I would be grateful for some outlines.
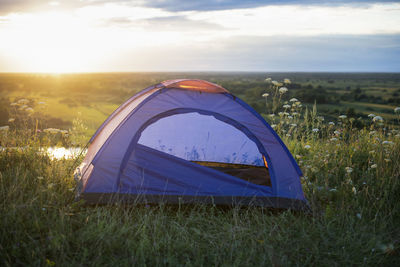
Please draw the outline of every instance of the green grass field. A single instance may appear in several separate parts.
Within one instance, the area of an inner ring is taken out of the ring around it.
[[[67,79],[66,84],[96,84],[95,89],[87,85],[86,90],[56,88],[67,94],[62,95],[46,90],[24,94],[16,89],[4,90],[5,81],[0,79],[3,100],[8,106],[22,97],[28,98],[35,112],[7,108],[7,117],[0,125],[17,123],[0,131],[1,148],[0,156],[0,264],[4,266],[130,266],[134,265],[165,266],[207,266],[211,265],[234,266],[302,266],[306,265],[339,266],[359,265],[372,266],[396,266],[400,257],[400,147],[399,113],[393,111],[397,105],[343,101],[341,105],[353,107],[357,113],[384,114],[384,121],[354,117],[338,118],[331,110],[339,107],[331,103],[312,107],[313,103],[293,104],[287,115],[278,113],[290,94],[284,96],[274,117],[268,116],[269,110],[261,112],[274,127],[296,159],[304,174],[301,181],[312,211],[310,215],[289,210],[271,210],[253,207],[224,207],[209,205],[138,205],[86,206],[81,202],[75,202],[73,171],[83,157],[56,160],[40,152],[41,148],[56,144],[67,146],[85,145],[91,134],[115,107],[139,88],[130,79],[140,79],[141,83],[154,84],[158,78],[167,79],[174,74],[164,74],[133,77],[121,75],[118,81],[106,74],[89,78],[85,76],[74,82]],[[266,91],[265,75],[246,74],[213,74],[208,79],[229,85],[257,107],[258,103],[252,92]],[[384,79],[348,76],[324,76],[336,84],[348,84],[342,79],[353,79],[352,83],[366,86],[372,81],[380,86],[384,85]],[[67,134],[34,131],[40,128],[62,126],[62,122],[55,120],[41,123],[49,117],[64,119]],[[92,81],[102,78],[102,84],[120,84],[118,92],[98,89],[99,85]],[[22,84],[26,76],[7,78],[7,84]],[[328,115],[335,118],[334,125],[327,119],[323,120],[318,111],[325,108]],[[42,77],[29,81],[33,88],[44,88]],[[254,83],[246,92],[235,88],[247,80]],[[306,76],[293,73],[292,82],[308,81]],[[393,88],[398,87],[396,75],[394,81],[386,82]],[[89,96],[90,90],[100,90],[95,96]],[[14,122],[7,122],[11,115],[16,117]],[[50,85],[55,86],[54,77],[50,77]],[[261,104],[265,109],[265,99],[260,99]],[[321,81],[321,73],[313,77]],[[71,98],[76,104],[62,100]],[[42,111],[40,105],[41,101],[46,102]],[[79,96],[86,93],[86,99]],[[25,149],[15,149],[16,145]]]

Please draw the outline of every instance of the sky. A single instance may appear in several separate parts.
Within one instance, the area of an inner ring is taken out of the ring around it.
[[[177,0],[71,0],[65,1],[25,0],[0,0],[0,72],[49,72],[53,73],[76,72],[164,71],[229,71],[364,72],[400,72],[400,1],[361,1],[265,0],[205,0],[199,1]]]

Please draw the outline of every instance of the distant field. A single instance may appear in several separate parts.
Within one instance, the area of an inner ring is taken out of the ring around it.
[[[319,114],[325,116],[332,121],[342,114],[346,114],[351,117],[362,117],[368,121],[368,114],[373,113],[379,115],[392,122],[396,120],[393,110],[396,106],[400,106],[400,74],[394,73],[244,73],[231,73],[215,72],[213,73],[109,73],[53,75],[49,74],[0,74],[0,125],[5,125],[14,114],[9,104],[25,97],[30,100],[29,106],[46,118],[46,127],[69,129],[74,118],[80,118],[88,128],[86,135],[90,136],[107,117],[114,110],[127,99],[140,90],[167,79],[184,78],[195,78],[208,80],[220,84],[245,101],[262,114],[270,114],[271,110],[265,106],[265,100],[260,96],[269,90],[265,78],[270,77],[274,80],[280,81],[287,77],[293,82],[287,86],[289,90],[285,97],[286,101],[295,96],[306,106],[310,108],[317,102]],[[45,102],[44,106],[37,107],[39,102]]]

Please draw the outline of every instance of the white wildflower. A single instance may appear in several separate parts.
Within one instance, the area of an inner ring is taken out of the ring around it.
[[[376,131],[371,131],[370,130],[369,135],[375,135],[376,133]]]
[[[268,116],[270,117],[274,117],[276,115],[274,114],[269,114]]]
[[[357,191],[355,187],[352,187],[352,192],[355,194],[357,194]]]
[[[395,142],[385,140],[385,141],[382,142],[383,145],[393,145],[394,143]]]
[[[9,118],[8,122],[12,123],[13,122],[15,121],[15,118]]]
[[[282,87],[280,88],[279,89],[279,93],[282,94],[286,93],[288,90],[286,87]]]
[[[285,78],[284,81],[285,84],[291,84],[291,80],[287,78]]]
[[[336,130],[334,132],[335,135],[340,135],[340,131]]]
[[[316,133],[320,131],[319,130],[318,128],[315,128],[311,130]]]
[[[312,147],[309,145],[305,145],[304,148],[306,149],[310,149]]]
[[[264,93],[263,95],[262,93],[262,97],[266,98],[270,95],[268,93]]]
[[[30,107],[29,107],[24,110],[29,113],[34,113],[34,109]]]
[[[394,110],[395,113],[400,113],[400,107],[396,107]]]
[[[376,115],[371,113],[371,114],[368,115],[368,117],[372,118],[376,116]]]
[[[49,128],[42,130],[47,133],[56,134],[60,132],[60,130],[55,128]]]
[[[317,119],[321,121],[324,121],[324,117],[322,116],[318,116]]]
[[[345,115],[340,115],[339,118],[342,119],[346,119],[348,117]]]
[[[338,141],[338,139],[334,137],[329,140],[333,142],[334,141]]]
[[[383,120],[384,119],[380,116],[375,116],[372,120],[374,121],[372,122],[377,122],[378,121],[382,122]]]
[[[337,189],[335,188],[333,188],[328,191],[332,192],[337,192]]]
[[[5,125],[7,126],[0,126],[0,131],[4,131],[5,132],[9,130],[9,126]]]
[[[10,106],[14,106],[19,105],[15,102],[14,102],[10,104]]]
[[[286,104],[282,106],[284,107],[282,108],[286,108],[285,109],[292,107],[290,105]]]
[[[25,99],[21,99],[16,102],[19,104],[25,105],[29,103],[29,100]]]
[[[346,172],[349,173],[353,172],[353,168],[349,167],[345,167]]]
[[[278,86],[280,83],[274,80],[271,82],[271,83],[276,86]]]
[[[377,164],[375,164],[371,165],[372,170],[373,169],[376,169],[377,168]]]
[[[330,125],[335,125],[335,123],[331,121],[332,122],[327,123]]]
[[[272,128],[276,128],[277,125],[276,124],[272,124],[271,126]]]
[[[296,98],[292,98],[288,101],[293,102],[299,102]]]
[[[290,123],[290,126],[295,127],[297,127],[297,124],[296,123],[292,123],[291,125]]]

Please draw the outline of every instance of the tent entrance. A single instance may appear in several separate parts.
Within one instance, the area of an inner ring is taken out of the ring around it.
[[[215,162],[197,161],[192,161],[198,164],[204,166],[220,171],[255,184],[267,186],[271,186],[271,182],[268,169],[264,166],[257,166],[241,164],[235,164]]]
[[[223,121],[212,114],[205,114],[197,112],[189,112],[170,115],[159,118],[146,126],[142,131],[137,143],[174,156],[236,177],[257,185],[271,186],[271,181],[265,158],[260,152],[256,143],[246,134],[240,130],[240,125],[233,126],[226,117]]]

